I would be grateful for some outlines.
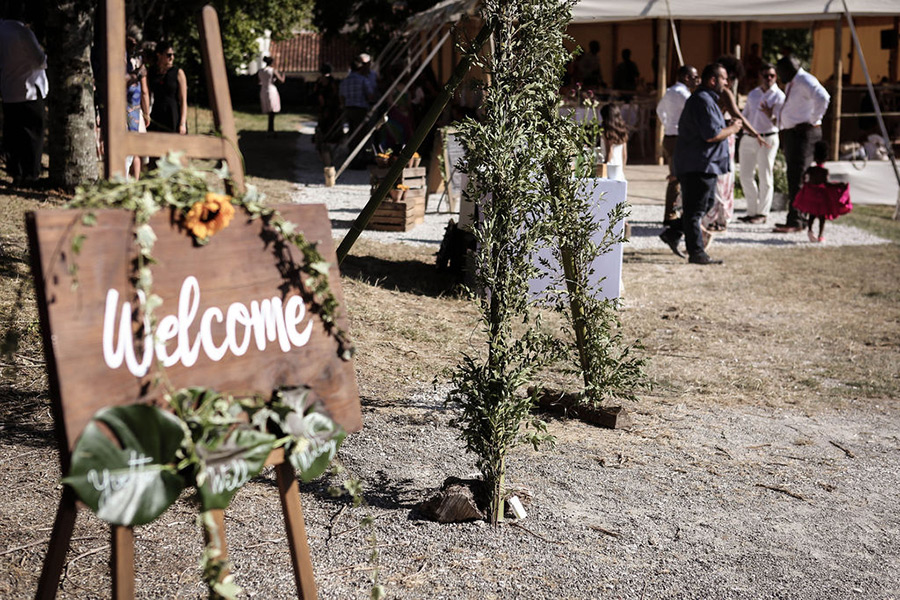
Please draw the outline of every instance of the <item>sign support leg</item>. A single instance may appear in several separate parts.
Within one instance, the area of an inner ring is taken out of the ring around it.
[[[64,486],[52,532],[48,549],[45,558],[35,598],[39,600],[46,600],[55,598],[59,585],[61,574],[65,563],[65,559],[73,532],[77,513],[74,491],[68,486]]]
[[[111,544],[110,569],[112,580],[112,596],[114,600],[129,600],[134,598],[134,535],[133,528],[128,526],[112,525],[111,530]]]
[[[275,467],[277,480],[284,518],[287,536],[289,541],[293,568],[299,597],[303,600],[316,600],[317,592],[300,499],[298,482],[293,466],[286,459]]]

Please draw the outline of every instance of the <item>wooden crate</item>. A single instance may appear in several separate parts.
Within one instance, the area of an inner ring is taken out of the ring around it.
[[[372,230],[385,231],[408,231],[424,221],[425,209],[424,191],[419,195],[410,195],[408,190],[402,201],[397,202],[386,200],[381,203],[365,228]]]
[[[411,189],[415,189],[422,188],[424,191],[426,184],[426,167],[417,167],[415,168],[404,168],[395,184],[402,184],[407,186]],[[374,191],[385,177],[390,169],[390,167],[383,167],[375,166],[370,168],[371,184]]]

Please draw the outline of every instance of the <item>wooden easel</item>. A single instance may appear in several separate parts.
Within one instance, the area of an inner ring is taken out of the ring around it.
[[[161,156],[173,149],[183,150],[187,157],[227,160],[237,193],[243,191],[244,181],[222,50],[220,30],[215,10],[207,5],[202,11],[200,21],[203,58],[215,121],[222,137],[128,132],[126,127],[125,12],[123,0],[106,0],[107,80],[104,136],[106,145],[105,170],[107,178],[124,172],[126,155]],[[41,227],[62,225],[69,216],[55,215],[29,215],[27,223],[39,306],[62,472],[68,473],[75,442],[96,408],[72,399],[78,394],[68,393],[62,365],[56,361],[66,349],[58,347],[51,329],[51,312],[60,310],[58,303],[66,299],[47,301],[53,292],[48,273],[47,250],[37,234]],[[299,598],[314,600],[317,596],[296,475],[280,449],[270,453],[266,465],[274,465]],[[78,503],[72,490],[67,485],[63,490],[36,595],[38,599],[55,598],[75,524]],[[134,535],[132,527],[111,526],[111,570],[113,599],[134,598]],[[338,411],[351,431],[360,427],[358,396],[350,362],[338,368],[344,370],[344,383],[332,386],[335,395],[347,399],[336,401]],[[268,393],[277,386],[311,375],[280,363],[266,372],[266,377],[253,379],[259,393]],[[298,215],[306,217],[309,223],[328,223],[325,209],[299,207]],[[224,510],[213,511],[221,549],[225,549]],[[142,394],[112,393],[106,404],[129,404]],[[350,372],[352,381],[346,382],[346,372]],[[326,230],[330,248],[330,230]]]
[[[201,51],[215,126],[221,137],[202,135],[182,135],[154,132],[141,133],[128,131],[126,123],[126,81],[125,12],[124,0],[105,0],[106,32],[106,66],[107,78],[104,113],[105,174],[108,179],[117,174],[124,174],[126,156],[161,156],[173,149],[183,151],[186,157],[201,159],[226,159],[237,192],[243,192],[244,172],[237,144],[237,136],[231,105],[219,25],[215,9],[210,5],[203,7],[199,18]]]

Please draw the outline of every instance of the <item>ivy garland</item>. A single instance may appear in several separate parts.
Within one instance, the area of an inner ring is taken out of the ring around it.
[[[353,348],[348,335],[336,322],[337,301],[329,286],[328,277],[329,265],[313,243],[309,242],[293,223],[287,220],[276,210],[263,204],[263,197],[253,185],[247,185],[245,195],[236,197],[210,191],[206,176],[211,175],[223,182],[229,182],[227,164],[206,171],[182,165],[182,153],[174,152],[159,160],[155,171],[140,180],[102,180],[86,186],[79,186],[69,208],[86,210],[81,223],[86,226],[97,224],[93,210],[111,208],[131,210],[134,214],[135,240],[138,250],[134,280],[135,288],[147,298],[142,307],[151,324],[156,325],[152,315],[161,303],[161,298],[153,293],[151,265],[155,262],[152,251],[157,238],[149,223],[152,216],[167,207],[175,213],[184,228],[191,232],[197,244],[206,245],[215,233],[228,226],[234,214],[234,206],[242,207],[251,219],[262,219],[279,234],[282,240],[295,246],[302,255],[303,261],[299,268],[306,276],[302,283],[313,298],[314,305],[328,332],[338,340],[340,356],[347,361],[353,356]],[[72,253],[78,255],[86,236],[82,233],[73,237]],[[77,284],[77,263],[69,268]]]
[[[211,510],[226,508],[237,490],[260,473],[272,449],[281,448],[304,482],[321,475],[331,463],[346,433],[314,404],[310,403],[306,388],[277,391],[270,400],[257,397],[237,398],[204,388],[170,389],[164,397],[169,410],[142,404],[102,408],[85,428],[74,449],[70,474],[63,479],[100,518],[112,524],[137,525],[152,522],[166,510],[187,486],[196,489],[200,510],[199,521],[209,539],[200,563],[212,598],[234,598],[241,591],[227,572],[230,567],[223,559]],[[181,165],[181,155],[173,153],[159,161],[156,171],[138,181],[112,180],[79,187],[69,207],[85,210],[81,224],[92,227],[97,221],[93,209],[114,208],[130,210],[134,215],[134,237],[138,252],[134,265],[133,284],[143,297],[142,310],[154,329],[153,312],[163,300],[153,293],[153,248],[157,238],[149,223],[152,216],[164,208],[173,211],[175,220],[201,245],[230,224],[238,205],[253,219],[261,218],[286,242],[294,245],[302,255],[303,284],[328,332],[338,340],[340,357],[348,361],[353,351],[347,335],[335,322],[338,304],[328,282],[328,263],[296,227],[273,209],[263,205],[261,196],[252,185],[241,198],[209,190],[208,176],[228,182],[227,167],[203,171]],[[362,502],[362,488],[357,480],[343,483],[356,505]],[[82,232],[73,237],[72,252],[77,256],[87,236]],[[168,385],[161,364],[157,366],[162,384]],[[77,263],[69,269],[77,286]],[[102,425],[117,439],[117,445],[104,433]]]

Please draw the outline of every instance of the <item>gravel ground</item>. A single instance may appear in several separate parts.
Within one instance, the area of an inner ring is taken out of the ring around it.
[[[369,175],[367,171],[346,170],[334,187],[326,188],[310,136],[301,136],[301,156],[309,157],[295,173],[297,184],[292,200],[302,203],[326,203],[332,219],[332,228],[336,238],[343,238],[354,220],[370,198]],[[786,212],[771,212],[767,225],[751,225],[735,221],[729,225],[728,233],[716,235],[713,244],[731,247],[781,247],[786,248],[812,246],[805,231],[791,234],[777,234],[772,231],[774,223],[785,222]],[[448,212],[448,204],[445,198],[441,203],[441,194],[432,194],[428,199],[425,222],[406,232],[364,231],[360,237],[387,243],[394,242],[439,246],[449,219],[456,217]],[[632,227],[629,248],[637,250],[647,248],[666,248],[657,236],[662,232],[661,220],[662,206],[635,203],[631,208],[630,222]],[[826,224],[824,245],[832,246],[882,244],[888,241],[854,227],[842,226],[839,220]],[[746,203],[739,198],[736,202],[735,218],[746,214]]]
[[[900,551],[896,543],[900,530],[896,493],[900,478],[895,465],[900,449],[894,412],[877,410],[857,418],[750,407],[723,414],[720,408],[647,401],[634,409],[637,425],[632,431],[600,431],[575,421],[551,421],[550,431],[557,436],[556,448],[539,453],[522,448],[512,454],[508,464],[511,484],[527,482],[534,496],[524,520],[495,529],[482,522],[442,525],[420,519],[415,507],[446,474],[465,476],[476,473],[449,423],[454,413],[443,408],[441,392],[422,392],[395,406],[367,403],[364,430],[350,437],[341,455],[350,471],[366,473],[370,509],[342,509],[313,495],[307,506],[310,538],[321,598],[361,597],[366,587],[367,541],[355,522],[364,511],[374,516],[382,580],[391,598],[799,598],[807,599],[896,598],[900,593]]]
[[[344,509],[313,494],[307,506],[310,538],[321,598],[346,598],[365,594],[368,542],[355,524],[362,513],[374,515],[383,582],[391,598],[795,598],[799,599],[900,598],[900,522],[896,492],[900,477],[895,465],[900,452],[896,408],[876,405],[859,410],[820,413],[784,407],[706,405],[701,397],[687,405],[654,398],[630,408],[637,424],[631,431],[603,431],[576,421],[550,420],[557,447],[541,454],[521,447],[509,457],[510,483],[534,485],[526,519],[494,529],[481,522],[440,525],[421,519],[416,509],[446,476],[474,477],[478,473],[450,424],[454,413],[443,405],[443,391],[426,390],[394,403],[368,398],[364,401],[365,428],[347,440],[341,457],[351,472],[366,473],[369,509]],[[342,237],[368,198],[368,175],[349,171],[335,188],[323,188],[319,172],[300,173],[295,200],[328,204],[336,237]],[[790,248],[812,246],[805,234],[773,234],[771,224],[784,220],[784,212],[771,214],[769,226],[736,223],[714,243],[727,246]],[[632,207],[630,247],[661,249],[660,205],[639,204]],[[406,233],[364,232],[365,239],[438,245],[450,215],[431,210],[425,223]],[[838,222],[827,224],[825,246],[882,244],[887,241]],[[744,213],[743,201],[738,201],[736,217]]]

